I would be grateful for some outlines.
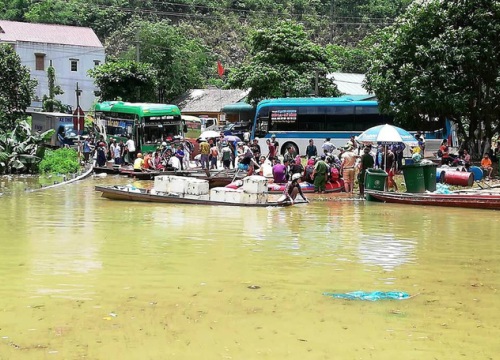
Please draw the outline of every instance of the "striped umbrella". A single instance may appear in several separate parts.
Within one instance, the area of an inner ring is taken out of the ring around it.
[[[414,136],[407,131],[401,128],[392,125],[384,124],[386,125],[381,125],[370,128],[359,135],[356,139],[358,142],[368,144],[366,143],[373,144],[388,145],[404,143],[413,146],[419,145]]]

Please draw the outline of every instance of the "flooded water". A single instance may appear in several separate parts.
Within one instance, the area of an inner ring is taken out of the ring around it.
[[[143,204],[105,200],[92,188],[97,184],[131,183],[129,179],[109,177],[103,179],[92,179],[40,192],[24,193],[30,179],[14,183],[1,177],[0,201],[0,359],[397,359],[496,359],[500,353],[500,239],[500,212],[477,210],[416,207],[357,202],[319,202],[282,209],[264,209]],[[324,296],[325,292],[344,293],[358,291],[403,291],[413,295],[410,299],[398,301],[350,301]]]

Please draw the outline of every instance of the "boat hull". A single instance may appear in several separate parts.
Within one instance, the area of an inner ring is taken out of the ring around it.
[[[248,207],[283,207],[293,205],[289,202],[280,203],[276,202],[269,202],[261,204],[248,204],[224,202],[186,198],[175,196],[152,194],[146,189],[138,189],[140,192],[129,191],[123,187],[111,186],[95,186],[95,190],[102,193],[102,197],[114,200],[146,202],[157,203],[180,204],[203,205],[233,206]]]
[[[438,206],[465,208],[500,210],[500,195],[475,193],[463,194],[458,193],[450,194],[417,194],[405,193],[387,192],[372,190],[364,190],[368,200],[372,200],[390,203],[413,205]]]

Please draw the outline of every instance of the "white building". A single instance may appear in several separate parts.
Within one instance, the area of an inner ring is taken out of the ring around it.
[[[47,69],[51,64],[55,69],[57,83],[65,93],[56,97],[63,103],[76,108],[76,85],[81,90],[80,105],[84,111],[90,110],[96,98],[94,91],[98,90],[94,84],[93,79],[88,76],[87,71],[105,62],[105,51],[102,44],[92,29],[88,28],[48,24],[26,23],[0,20],[0,43],[9,43],[13,45],[23,64],[30,69],[31,77],[38,82],[32,107],[41,107],[41,101],[44,95],[48,95],[48,84]]]

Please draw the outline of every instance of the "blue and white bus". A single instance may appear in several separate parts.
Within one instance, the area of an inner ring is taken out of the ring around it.
[[[283,98],[263,100],[257,106],[251,135],[252,139],[258,137],[263,154],[267,153],[266,139],[274,135],[279,143],[278,153],[283,155],[289,146],[294,147],[297,154],[304,154],[310,138],[313,139],[318,149],[318,154],[322,153],[321,146],[326,138],[331,138],[331,142],[338,147],[344,147],[351,136],[357,136],[364,131],[374,126],[393,123],[393,117],[379,113],[378,102],[371,100],[354,100],[348,96],[335,98]],[[447,131],[449,127],[443,127],[438,131],[430,132],[421,129],[430,148],[434,148],[434,142],[438,143],[444,138],[448,137]]]

